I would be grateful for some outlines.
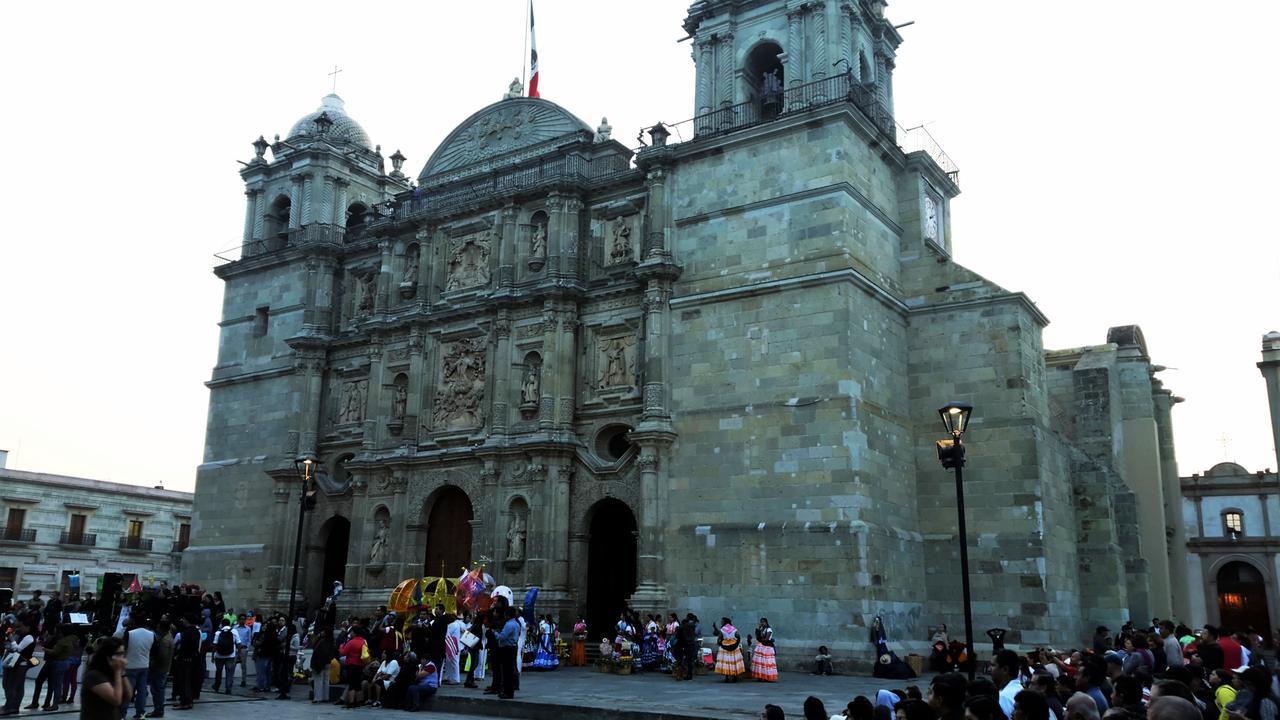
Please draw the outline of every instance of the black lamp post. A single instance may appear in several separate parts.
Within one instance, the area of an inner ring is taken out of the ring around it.
[[[951,438],[937,441],[938,457],[944,469],[955,469],[958,523],[958,539],[960,552],[966,648],[966,657],[968,661],[968,676],[970,681],[974,680],[976,661],[974,655],[970,585],[962,469],[965,463],[964,457],[965,453],[961,438],[967,427],[973,407],[968,403],[950,402],[938,410],[944,426]]]
[[[295,459],[294,464],[302,483],[299,502],[299,510],[295,546],[295,551],[287,622],[292,625],[295,620],[295,605],[305,513],[314,503],[314,494],[311,487],[314,468],[317,462],[313,455],[305,455]]]

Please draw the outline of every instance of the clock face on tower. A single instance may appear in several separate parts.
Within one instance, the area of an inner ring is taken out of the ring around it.
[[[926,195],[924,199],[924,207],[925,211],[924,224],[924,235],[926,239],[938,241],[938,204],[932,196]]]

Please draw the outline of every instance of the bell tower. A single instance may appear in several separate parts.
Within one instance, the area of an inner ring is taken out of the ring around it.
[[[797,88],[845,73],[873,93],[891,116],[893,107],[892,76],[900,34],[884,16],[885,0],[774,0],[770,2],[742,3],[731,0],[699,0],[691,6],[683,27],[694,42],[693,57],[696,67],[695,115],[702,115],[746,102],[766,99],[775,89],[786,89],[788,105],[805,102],[806,93]]]

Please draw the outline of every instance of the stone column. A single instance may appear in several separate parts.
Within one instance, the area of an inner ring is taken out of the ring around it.
[[[717,51],[718,59],[718,66],[717,95],[719,103],[722,108],[727,108],[733,105],[735,100],[734,78],[735,72],[733,33],[727,31],[719,34]],[[722,124],[726,122],[733,122],[726,112],[726,117],[722,119]]]
[[[513,204],[508,204],[501,210],[501,244],[499,250],[498,288],[509,288],[514,284],[515,268],[522,250],[517,249],[518,224],[517,226],[518,208]]]
[[[324,223],[332,223],[334,200],[334,185],[336,178],[334,175],[324,174],[321,192],[319,218],[319,222]]]
[[[362,450],[368,452],[377,448],[382,434],[382,400],[383,392],[385,360],[382,345],[377,341],[371,341],[367,349],[370,362],[363,427]]]
[[[667,216],[668,209],[665,194],[666,168],[660,165],[649,168],[646,174],[647,195],[646,218],[646,229],[641,254],[642,262],[651,258],[669,257],[666,238]]]
[[[254,190],[253,203],[253,239],[260,241],[264,239],[265,235],[265,231],[264,227],[265,221],[265,197],[263,189],[259,188]]]
[[[306,225],[313,222],[313,194],[314,178],[310,173],[302,175],[302,200],[300,220],[300,225]]]
[[[288,226],[291,231],[300,227],[302,197],[302,182],[303,176],[296,174],[291,176],[290,197],[290,209],[289,222]]]
[[[299,373],[299,416],[299,440],[296,456],[317,455],[317,443],[318,431],[323,404],[322,392],[323,386],[324,352],[322,348],[295,349],[295,371]]]
[[[255,220],[258,201],[256,197],[260,194],[260,190],[252,189],[245,190],[246,203],[245,216],[242,243],[242,256],[244,256],[251,247],[253,242],[256,238],[257,228],[257,224]]]
[[[803,60],[801,26],[802,14],[802,8],[792,8],[787,11],[788,27],[788,40],[782,60],[784,67],[784,77],[788,87],[794,87],[803,83],[805,74]]]
[[[555,410],[556,406],[559,368],[563,361],[557,350],[558,326],[554,300],[545,300],[543,308],[543,323],[542,362],[538,416],[539,420],[539,429],[544,432],[549,431],[555,423]]]
[[[417,293],[416,298],[423,309],[434,298],[434,286],[432,282],[432,271],[436,265],[434,261],[436,254],[432,242],[433,233],[430,228],[422,228],[414,235],[419,245],[419,271],[417,281]]]
[[[510,382],[511,366],[513,360],[511,350],[511,323],[509,310],[502,308],[498,312],[494,325],[495,342],[494,361],[495,365],[494,378],[494,395],[492,405],[491,439],[498,441],[506,434],[509,417],[509,400],[511,396]]]
[[[1189,579],[1186,575],[1186,533],[1182,511],[1182,494],[1175,452],[1171,412],[1173,406],[1183,400],[1164,388],[1160,380],[1153,377],[1153,401],[1156,423],[1165,522],[1170,539],[1167,545],[1170,587],[1173,613],[1176,617],[1183,618],[1190,617]]]
[[[696,66],[697,77],[696,94],[697,115],[704,115],[712,111],[713,107],[712,96],[713,80],[715,76],[715,69],[713,51],[713,42],[710,38],[704,37],[695,40]]]
[[[546,204],[548,215],[547,261],[547,278],[565,277],[567,268],[566,259],[567,251],[571,245],[576,256],[578,212],[582,205],[581,200],[553,192],[549,197]]]
[[[583,201],[576,197],[566,197],[563,202],[564,215],[562,219],[561,238],[561,259],[560,275],[566,279],[577,280],[579,276],[579,265],[581,213],[585,205]]]
[[[839,33],[838,40],[838,56],[845,60],[842,72],[848,72],[851,77],[856,77],[855,66],[856,62],[853,51],[853,15],[856,9],[848,2],[841,2],[838,11]]]
[[[666,378],[668,374],[666,366],[670,323],[669,318],[669,302],[671,291],[667,282],[655,279],[649,281],[644,300],[645,318],[645,354],[642,364],[644,376],[643,395],[644,408],[642,417],[646,420],[669,420]]]
[[[828,73],[827,8],[825,0],[809,4],[813,41],[811,55],[812,68],[811,77],[814,81],[824,79]]]
[[[558,319],[556,341],[554,352],[557,360],[555,371],[557,382],[557,409],[555,421],[558,428],[572,432],[576,403],[576,389],[578,349],[576,339],[578,324],[576,307],[568,302],[557,313]]]
[[[640,470],[640,513],[638,534],[637,588],[629,603],[636,607],[665,607],[668,603],[662,568],[664,563],[662,529],[664,510],[659,489],[659,455],[661,443],[641,443],[641,455],[636,460]]]
[[[547,492],[545,498],[549,506],[549,514],[550,521],[545,532],[548,542],[548,561],[545,581],[549,589],[562,595],[567,592],[569,584],[569,540],[570,506],[570,485],[574,470],[571,456],[562,464],[549,468]]]
[[[409,346],[409,391],[406,407],[402,437],[416,443],[418,436],[419,418],[423,410],[422,397],[430,383],[425,381],[425,372],[424,345],[420,328],[414,327],[410,329]]]
[[[1257,364],[1264,378],[1266,385],[1274,447],[1277,463],[1276,467],[1280,469],[1280,332],[1271,331],[1264,335],[1262,342],[1262,361]]]

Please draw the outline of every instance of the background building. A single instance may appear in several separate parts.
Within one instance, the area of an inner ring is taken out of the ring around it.
[[[32,590],[69,590],[67,577],[80,572],[82,592],[94,591],[105,572],[122,573],[126,588],[135,576],[145,583],[177,583],[181,552],[191,541],[192,494],[182,492],[72,477],[0,468],[0,586],[14,588],[16,599],[26,599]]]
[[[1203,473],[1181,478],[1182,515],[1186,533],[1174,536],[1185,539],[1189,615],[1182,616],[1188,623],[1214,623],[1234,631],[1251,627],[1270,640],[1280,622],[1280,595],[1277,591],[1277,579],[1280,575],[1280,475],[1268,468],[1254,473],[1235,463],[1223,462]],[[1262,359],[1258,364],[1266,386],[1278,467],[1280,467],[1280,332],[1269,332],[1262,338]]]
[[[298,458],[320,460],[318,507],[305,518],[301,593],[314,607],[341,578],[345,604],[374,608],[403,577],[460,574],[463,564],[485,562],[507,585],[540,587],[539,606],[566,615],[583,607],[598,630],[626,603],[644,612],[692,609],[704,618],[768,616],[783,631],[782,658],[808,656],[822,642],[844,657],[870,654],[866,628],[881,615],[894,639],[927,641],[930,625],[962,626],[954,483],[936,460],[937,408],[950,399],[973,403],[967,477],[976,625],[1008,627],[1011,645],[1075,645],[1092,626],[1171,613],[1165,498],[1176,483],[1169,392],[1162,388],[1138,327],[1112,327],[1104,345],[1046,354],[1041,333],[1048,320],[1025,294],[1004,289],[954,262],[950,202],[959,192],[959,170],[926,133],[901,129],[893,119],[893,68],[900,37],[878,2],[701,1],[692,4],[683,29],[693,38],[697,117],[677,127],[651,127],[646,145],[633,151],[549,100],[523,98],[519,88],[468,118],[441,143],[411,186],[398,153],[385,158],[333,94],[274,144],[260,138],[242,174],[248,195],[241,253],[215,268],[226,287],[204,455],[196,481],[195,545],[184,556],[186,579],[223,590],[231,604],[287,604],[297,518]]]

